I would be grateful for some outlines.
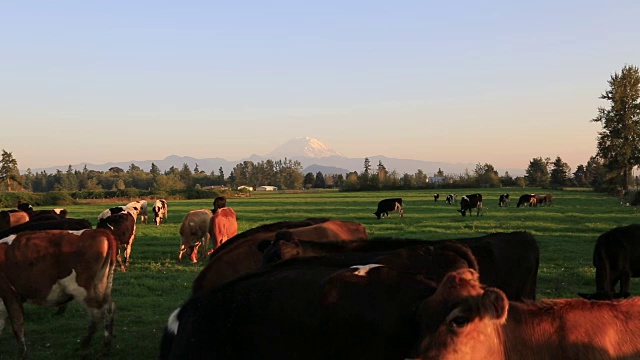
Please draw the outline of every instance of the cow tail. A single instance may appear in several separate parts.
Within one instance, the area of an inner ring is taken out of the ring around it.
[[[101,268],[101,273],[97,275],[102,279],[106,274],[106,284],[104,289],[103,298],[108,305],[111,301],[111,291],[112,291],[115,268],[117,261],[118,244],[115,238],[111,232],[106,231],[104,236],[108,244],[108,250],[102,265]]]

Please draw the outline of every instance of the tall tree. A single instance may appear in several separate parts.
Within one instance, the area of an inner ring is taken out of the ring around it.
[[[325,178],[322,172],[318,171],[315,176],[315,180],[313,184],[313,187],[316,188],[324,188],[325,186]]]
[[[637,66],[625,65],[619,73],[614,73],[608,82],[609,88],[599,98],[609,102],[609,108],[598,107],[598,115],[591,121],[601,123],[603,128],[598,135],[598,156],[604,161],[604,165],[615,185],[623,190],[627,190],[632,176],[632,168],[640,164],[640,70]]]
[[[569,185],[571,176],[571,169],[568,164],[563,161],[558,155],[553,163],[553,167],[550,174],[550,181],[551,185],[561,187]]]
[[[8,152],[3,149],[1,158],[0,163],[0,183],[6,183],[8,191],[12,191],[12,185],[14,190],[16,189],[15,183],[20,184],[20,175],[18,167],[17,160],[13,157],[12,152]]]
[[[531,160],[529,165],[526,171],[526,178],[528,185],[541,187],[547,185],[549,181],[548,161],[539,157]]]
[[[308,172],[305,176],[303,182],[303,186],[307,189],[313,187],[313,185],[315,181],[315,177],[313,173],[312,172]]]

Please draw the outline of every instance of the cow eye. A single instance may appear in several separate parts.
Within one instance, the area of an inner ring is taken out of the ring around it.
[[[451,328],[462,328],[466,326],[470,321],[468,317],[464,316],[457,316],[452,319],[451,319],[449,323]]]

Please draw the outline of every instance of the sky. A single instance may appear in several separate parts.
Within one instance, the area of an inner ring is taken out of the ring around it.
[[[639,2],[635,0],[599,1],[351,1],[61,1],[7,1],[0,4],[0,148],[13,153],[21,171],[56,165],[162,159],[172,154],[199,158],[218,157],[233,161],[255,154],[264,155],[290,139],[307,136],[316,138],[348,157],[384,156],[456,163],[490,163],[496,168],[526,168],[533,157],[560,157],[574,169],[594,155],[601,124],[590,122],[607,102],[599,99],[611,75],[627,64],[640,65]]]

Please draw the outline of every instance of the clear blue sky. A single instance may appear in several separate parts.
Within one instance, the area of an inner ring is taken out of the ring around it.
[[[600,124],[590,123],[598,107],[608,105],[597,97],[606,89],[609,76],[627,64],[640,65],[640,2],[634,0],[602,1],[410,1],[368,1],[55,1],[3,2],[0,7],[0,147],[13,153],[21,169],[76,163],[160,159],[172,154],[235,160],[254,154],[264,155],[289,139],[302,136],[316,137],[348,157],[385,156],[449,162],[492,163],[499,172],[502,167],[526,168],[532,157],[562,157],[573,169],[593,156]]]

